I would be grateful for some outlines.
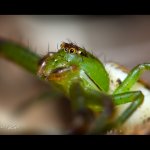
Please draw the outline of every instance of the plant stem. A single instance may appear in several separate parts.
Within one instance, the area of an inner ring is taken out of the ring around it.
[[[4,57],[9,60],[12,61],[17,64],[21,66],[30,72],[30,73],[35,74],[37,73],[38,65],[39,59],[40,61],[40,56],[39,56],[31,51],[31,50],[22,46],[11,41],[4,40],[0,40],[0,56]]]

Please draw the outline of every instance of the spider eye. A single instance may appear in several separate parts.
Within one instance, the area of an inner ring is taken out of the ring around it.
[[[84,56],[86,56],[86,53],[82,52],[83,51],[78,51],[78,54]]]
[[[76,49],[74,48],[70,48],[69,51],[69,53],[75,53],[76,51]]]
[[[67,52],[69,50],[66,48],[64,48],[64,51]]]

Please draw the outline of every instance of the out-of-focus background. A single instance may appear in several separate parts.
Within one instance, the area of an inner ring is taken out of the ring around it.
[[[76,43],[80,46],[83,46],[98,57],[104,62],[113,61],[125,66],[130,69],[134,67],[135,65],[146,62],[150,62],[150,15],[136,15],[96,16],[53,15],[34,15],[28,16],[24,15],[12,16],[14,15],[9,16],[0,16],[0,38],[10,39],[19,43],[21,43],[29,47],[33,51],[41,55],[42,56],[47,53],[49,44],[49,51],[57,51],[61,42],[70,40]],[[0,134],[8,134],[12,132],[12,134],[23,133],[14,129],[15,123],[15,118],[12,119],[10,115],[12,111],[24,102],[29,100],[46,90],[47,86],[36,79],[23,69],[3,59],[0,59],[0,125]],[[47,101],[45,101],[30,108],[27,112],[23,114],[21,119],[17,120],[21,125],[25,125],[28,133],[33,133],[29,131],[34,129],[36,133],[49,134],[60,134],[67,127],[63,120],[56,111],[58,109],[57,105]],[[150,84],[149,72],[146,72],[141,76]],[[8,130],[7,123],[12,129]]]

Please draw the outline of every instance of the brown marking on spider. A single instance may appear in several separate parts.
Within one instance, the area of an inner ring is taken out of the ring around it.
[[[87,55],[86,51],[81,50],[81,48],[76,45],[72,43],[66,43],[64,41],[60,46],[62,50],[63,48],[66,52],[71,53],[75,53],[79,55],[86,56],[87,56]]]
[[[48,80],[60,80],[64,79],[66,74],[71,71],[74,72],[77,70],[77,66],[73,65],[69,67],[63,67],[57,68],[52,71],[48,77]]]
[[[74,49],[79,50],[79,47],[76,45],[72,43],[67,43],[63,42],[60,46],[62,49],[66,49],[67,50],[71,48],[76,48]]]

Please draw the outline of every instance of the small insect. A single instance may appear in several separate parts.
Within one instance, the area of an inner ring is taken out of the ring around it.
[[[56,52],[49,52],[42,58],[38,55],[30,51],[30,50],[10,41],[0,39],[0,55],[18,64],[27,70],[31,73],[37,75],[42,79],[53,84],[61,91],[62,91],[69,100],[70,101],[72,110],[75,115],[74,119],[72,123],[72,128],[65,134],[102,134],[108,132],[112,132],[112,129],[119,129],[126,128],[130,129],[133,128],[139,124],[141,124],[150,117],[150,90],[148,86],[141,80],[139,80],[142,73],[146,70],[150,70],[150,63],[139,64],[130,71],[127,70],[123,67],[115,63],[109,63],[103,64],[97,57],[90,53],[86,50],[72,43],[67,43],[63,42],[60,46],[60,49]],[[129,130],[128,133],[132,133]]]

